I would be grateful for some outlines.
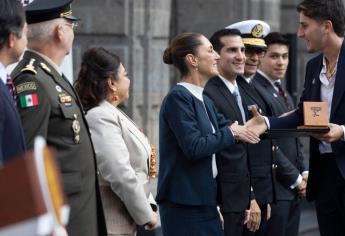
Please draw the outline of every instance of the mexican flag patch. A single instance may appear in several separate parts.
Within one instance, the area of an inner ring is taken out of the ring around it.
[[[36,106],[39,104],[37,93],[31,93],[33,94],[21,95],[20,98],[20,104],[21,108],[24,108]]]

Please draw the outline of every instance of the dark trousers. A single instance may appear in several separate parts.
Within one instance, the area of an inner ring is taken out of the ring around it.
[[[242,213],[235,213],[231,212],[233,213],[222,213],[224,220],[224,235],[227,236],[242,236],[244,228],[244,224],[243,226],[244,220],[244,212]]]
[[[301,210],[300,209],[300,202],[297,196],[294,200],[277,200],[276,204],[271,204],[272,211],[270,220],[267,223],[266,236],[297,236],[298,232],[300,217]]]
[[[223,231],[221,228],[221,224],[218,212],[216,206],[195,206],[175,204],[165,202],[160,204],[159,203],[159,208],[161,220],[162,230],[164,236],[223,236]]]
[[[322,170],[319,172],[320,176],[318,186],[318,190],[315,203],[317,214],[318,223],[321,236],[345,236],[345,181],[342,177],[338,169],[336,162],[335,157],[328,158],[326,157],[322,159]]]
[[[264,236],[266,235],[267,221],[267,204],[260,204],[259,206],[261,210],[261,221],[260,226],[258,230],[254,232],[249,231],[246,225],[244,225],[244,231],[243,235],[246,236]]]

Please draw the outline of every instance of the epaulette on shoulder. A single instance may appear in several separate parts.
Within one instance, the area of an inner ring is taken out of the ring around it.
[[[21,69],[21,72],[30,72],[36,75],[37,73],[37,71],[35,69],[34,63],[36,59],[32,58],[31,58],[29,62],[25,67]]]
[[[40,65],[42,69],[49,73],[51,73],[51,70],[45,63],[41,62]]]

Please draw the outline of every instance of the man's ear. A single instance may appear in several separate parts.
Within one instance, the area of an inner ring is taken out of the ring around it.
[[[326,20],[323,22],[325,33],[329,33],[334,31],[333,25],[331,21],[330,20]]]
[[[63,26],[59,24],[60,25],[56,25],[54,31],[54,36],[55,40],[58,40],[59,42],[63,41],[64,35],[64,31]]]
[[[13,48],[15,44],[16,40],[18,40],[16,35],[15,34],[11,32],[9,35],[7,42],[7,44],[9,48]]]

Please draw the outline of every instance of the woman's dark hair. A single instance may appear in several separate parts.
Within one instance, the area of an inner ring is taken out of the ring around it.
[[[21,38],[22,36],[22,30],[26,21],[24,9],[20,1],[18,0],[1,0],[0,3],[0,48],[1,50],[7,41],[10,34],[13,33],[18,37]]]
[[[197,47],[201,45],[202,43],[200,39],[203,35],[199,33],[190,32],[186,32],[178,35],[172,40],[168,48],[165,49],[163,57],[163,62],[167,64],[173,64],[180,72],[182,76],[188,74],[188,68],[185,61],[185,57],[187,54],[191,54],[195,55]]]
[[[107,82],[111,75],[116,79],[119,67],[121,63],[120,59],[117,55],[106,50],[103,48],[99,47],[97,48],[90,48],[83,54],[81,68],[79,72],[78,77],[74,85],[77,92],[85,109],[88,110],[98,105],[103,100],[106,98],[107,90]]]
[[[317,20],[329,20],[332,22],[335,33],[340,37],[344,37],[345,23],[345,14],[344,5],[342,0],[305,0],[299,4],[298,3],[297,10],[298,12],[302,12],[307,17]]]

